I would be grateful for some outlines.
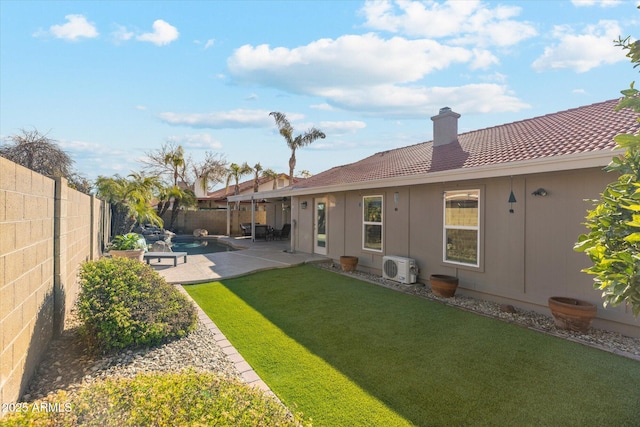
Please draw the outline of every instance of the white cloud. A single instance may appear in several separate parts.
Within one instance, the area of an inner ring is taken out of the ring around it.
[[[155,21],[152,26],[154,32],[141,34],[135,38],[140,41],[150,42],[158,46],[168,45],[179,37],[179,33],[176,27],[173,26],[163,20],[160,19]]]
[[[194,43],[198,45],[200,45],[204,44],[204,50],[206,50],[215,45],[215,39],[209,39],[204,42],[203,42],[199,40],[194,40]]]
[[[65,15],[65,19],[69,22],[61,25],[52,25],[49,30],[50,34],[57,38],[73,41],[77,41],[81,38],[95,38],[99,36],[99,34],[94,24],[87,21],[87,19],[82,15],[75,14]]]
[[[346,35],[335,39],[321,39],[304,46],[291,49],[282,47],[272,48],[268,45],[245,45],[237,49],[227,61],[231,73],[239,80],[254,83],[264,84],[296,92],[313,94],[322,89],[333,86],[360,86],[376,84],[413,82],[423,78],[427,74],[444,69],[455,63],[470,62],[474,56],[472,52],[464,48],[445,46],[431,40],[412,40],[396,37],[386,40],[373,33],[362,35]]]
[[[471,50],[461,47],[446,46],[432,40],[423,39],[413,40],[397,37],[386,40],[372,33],[363,35],[347,35],[334,39],[323,39],[292,49],[281,47],[272,48],[267,45],[252,46],[246,45],[236,50],[228,60],[229,72],[240,81],[274,87],[284,91],[322,97],[327,101],[322,108],[329,106],[360,111],[364,113],[389,116],[408,115],[416,117],[431,113],[450,101],[445,97],[454,97],[458,106],[462,103],[468,106],[466,111],[478,112],[493,111],[516,111],[529,106],[507,92],[505,85],[481,84],[447,88],[427,87],[424,79],[431,73],[448,68],[455,63],[468,63],[471,69],[486,68],[499,61],[489,50],[478,48]]]
[[[601,65],[614,63],[625,60],[624,52],[614,45],[612,41],[622,34],[621,28],[616,21],[602,20],[595,25],[588,25],[581,33],[576,33],[570,26],[555,26],[552,36],[559,41],[555,44],[545,48],[544,53],[532,63],[533,69],[539,72],[551,69],[571,69],[579,73],[586,72]]]
[[[332,106],[326,103],[321,103],[323,104],[318,104],[310,105],[310,108],[318,110],[328,111],[332,111],[335,110]]]
[[[167,112],[159,114],[160,120],[170,125],[181,126],[185,126],[197,128],[212,128],[216,129],[229,128],[255,128],[272,126],[274,122],[273,118],[269,117],[269,111],[263,110],[256,110],[236,109],[236,110],[206,113],[179,113]],[[292,121],[301,119],[303,115],[292,113],[287,113],[287,117]]]
[[[82,141],[60,140],[59,145],[65,150],[72,151],[76,153],[83,152],[87,152],[99,154],[105,153],[108,149],[96,143]]]
[[[499,59],[493,54],[490,51],[482,49],[473,49],[473,59],[470,64],[470,68],[473,70],[482,69],[486,69],[493,65],[499,64]]]
[[[338,134],[353,133],[360,129],[364,129],[366,127],[366,123],[361,121],[321,121],[318,126],[319,129],[326,133]]]
[[[209,134],[203,133],[197,134],[188,134],[181,136],[170,136],[168,139],[182,145],[187,148],[196,149],[206,150],[211,149],[218,149],[222,148],[222,144],[220,141],[216,140]]]
[[[71,157],[75,161],[74,169],[79,171],[90,179],[95,179],[98,175],[109,176],[118,173],[122,175],[126,175],[133,170],[140,169],[137,158],[130,149],[125,151],[116,149],[112,146],[107,146],[93,142],[68,140],[60,140],[59,144]]]
[[[473,113],[510,112],[531,107],[511,94],[506,87],[501,85],[484,83],[485,84],[472,84],[456,87],[434,87],[381,85],[364,88],[346,88],[336,89],[326,94],[335,103],[345,109],[366,112],[372,115],[422,118],[435,112],[444,105],[453,105],[458,112]]]
[[[602,7],[610,7],[617,6],[623,2],[620,0],[570,0],[574,6],[581,7],[599,6]]]
[[[386,0],[371,0],[366,2],[360,11],[366,21],[364,25],[370,28],[417,37],[427,37],[437,39],[450,38],[454,43],[478,46],[511,46],[537,34],[535,27],[529,23],[514,19],[520,14],[521,8],[514,6],[498,5],[494,7],[476,0],[472,1],[452,1],[444,3],[401,0],[394,1]]]
[[[146,111],[147,109],[147,107],[142,105],[137,105],[136,104],[135,109],[141,111]]]
[[[134,37],[134,33],[130,31],[128,31],[126,27],[121,25],[116,25],[116,30],[114,30],[111,34],[112,39],[117,43],[127,41]]]

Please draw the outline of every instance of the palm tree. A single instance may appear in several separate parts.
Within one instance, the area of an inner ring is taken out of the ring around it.
[[[164,162],[168,167],[172,168],[173,174],[173,182],[174,186],[178,186],[178,179],[181,174],[181,169],[184,175],[185,160],[184,155],[184,150],[180,144],[174,149],[169,151],[165,154],[164,158]]]
[[[270,169],[263,170],[262,173],[262,177],[264,177],[272,180],[273,181],[273,185],[272,189],[275,190],[277,189],[277,178],[278,178],[280,174],[275,171],[274,170],[269,168]]]
[[[240,191],[239,188],[239,181],[241,177],[248,174],[252,172],[252,168],[245,162],[241,165],[234,163],[232,163],[227,171],[226,188],[225,193],[228,193],[229,184],[233,178],[235,182],[234,195],[238,195]]]
[[[133,173],[127,178],[116,175],[112,177],[99,176],[96,181],[97,195],[111,204],[112,218],[112,232],[114,235],[130,233],[136,223],[150,223],[155,225],[162,226],[163,222],[159,215],[151,206],[151,202],[161,187],[160,180],[156,177]]]
[[[168,229],[173,230],[176,219],[181,207],[194,207],[197,203],[197,198],[193,190],[187,189],[183,189],[176,185],[168,188],[167,195],[172,203],[171,215]]]
[[[259,162],[253,167],[254,177],[254,186],[253,190],[254,192],[258,192],[259,186],[259,181],[260,173],[263,169],[260,163]]]
[[[268,115],[273,116],[279,129],[279,133],[285,138],[288,146],[291,150],[291,156],[289,160],[289,178],[291,182],[293,179],[296,162],[296,158],[295,153],[298,148],[308,145],[320,138],[324,139],[326,136],[323,132],[313,127],[305,132],[306,133],[293,136],[294,130],[284,113],[276,112],[272,112]]]

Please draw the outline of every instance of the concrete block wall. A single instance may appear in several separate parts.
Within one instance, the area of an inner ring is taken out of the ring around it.
[[[64,319],[71,309],[78,291],[78,269],[81,263],[92,258],[91,241],[91,228],[93,224],[91,213],[93,204],[90,196],[71,189],[64,178],[56,178],[55,209],[54,251],[55,269],[54,283],[55,301],[54,324],[57,333],[62,332],[64,324]]]
[[[227,226],[227,210],[186,210],[179,213],[175,222],[174,227],[180,234],[190,234],[196,229],[206,229],[210,235],[222,235],[226,234]],[[241,235],[242,233],[240,226],[241,223],[251,223],[251,211],[241,211],[233,210],[230,215],[231,235]],[[256,223],[266,224],[267,214],[265,211],[257,211],[254,216]],[[166,227],[168,227],[171,215],[171,211],[167,211],[162,217]]]
[[[108,222],[102,217],[105,211],[103,202],[69,188],[65,179],[52,180],[0,157],[0,402],[9,403],[17,401],[25,389],[54,334],[62,330],[65,316],[71,309],[78,291],[77,271],[82,261],[99,257],[104,236],[110,234],[104,228]]]
[[[29,376],[24,373],[34,371],[52,336],[41,332],[53,329],[54,256],[53,258],[55,185],[54,181],[0,157],[0,350],[0,402],[7,403],[15,401],[28,382]]]

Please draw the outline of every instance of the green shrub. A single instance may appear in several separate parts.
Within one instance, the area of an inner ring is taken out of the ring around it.
[[[192,369],[180,373],[164,374],[141,374],[133,378],[115,378],[92,384],[71,395],[62,391],[42,401],[30,403],[25,412],[9,414],[1,423],[10,426],[104,426],[108,425],[129,426],[208,426],[212,425],[233,426],[295,426],[303,424],[301,417],[291,415],[283,406],[257,389],[233,380],[224,379],[211,373],[196,373]],[[38,409],[42,402],[49,402],[63,409],[57,412],[43,412],[30,410],[35,404]]]
[[[83,323],[83,332],[94,348],[104,351],[128,347],[159,344],[170,339],[182,337],[195,328],[197,319],[194,306],[190,301],[149,266],[136,260],[124,258],[104,258],[97,261],[90,261],[82,264],[80,274],[80,285],[81,289],[78,299],[78,314]]]

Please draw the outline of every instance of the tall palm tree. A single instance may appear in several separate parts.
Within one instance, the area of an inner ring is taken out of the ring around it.
[[[263,170],[262,173],[262,177],[265,177],[272,180],[273,181],[273,185],[272,189],[275,190],[277,189],[277,178],[279,177],[279,173],[278,173],[272,169],[268,168],[270,169]]]
[[[185,160],[184,155],[184,151],[183,146],[179,145],[174,149],[168,151],[165,155],[164,159],[164,163],[168,166],[172,168],[173,172],[173,185],[176,186],[178,185],[178,178],[180,177],[181,173],[184,174]]]
[[[274,117],[275,121],[280,133],[285,139],[289,148],[291,149],[291,156],[289,160],[289,178],[292,183],[296,161],[296,150],[301,147],[308,145],[320,138],[324,139],[327,136],[321,131],[313,127],[305,132],[306,133],[293,136],[294,130],[284,113],[276,112],[271,112],[269,115]]]
[[[254,177],[254,186],[253,190],[254,192],[258,192],[259,187],[259,183],[260,173],[263,169],[260,163],[259,162],[253,167]]]
[[[234,195],[238,195],[240,191],[239,188],[239,181],[242,176],[252,173],[252,168],[245,162],[241,165],[234,163],[232,163],[227,171],[226,188],[225,193],[229,193],[228,192],[229,185],[232,179],[235,181],[234,191]]]

